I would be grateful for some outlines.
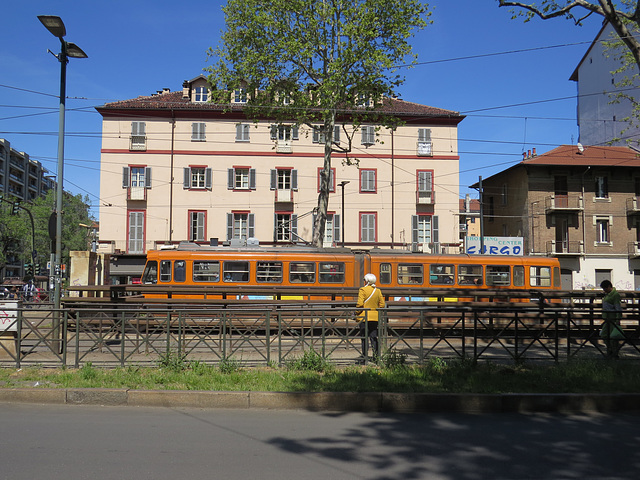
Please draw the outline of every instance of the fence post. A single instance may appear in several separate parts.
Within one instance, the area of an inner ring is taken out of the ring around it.
[[[126,328],[125,324],[126,318],[124,310],[121,315],[121,346],[120,351],[121,355],[121,359],[120,361],[121,367],[125,367],[125,341],[126,337],[125,336]]]

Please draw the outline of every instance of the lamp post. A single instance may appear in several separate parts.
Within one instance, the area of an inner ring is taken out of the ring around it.
[[[345,234],[345,211],[344,188],[346,184],[350,183],[350,181],[343,181],[338,185],[340,186],[342,190],[341,195],[341,202],[342,224],[341,228],[342,232],[342,247],[346,246],[345,245],[345,240],[344,242]]]
[[[62,231],[62,211],[63,189],[65,109],[66,89],[66,66],[69,58],[87,58],[87,54],[75,44],[64,40],[66,30],[62,19],[57,16],[41,15],[37,17],[48,31],[60,40],[61,50],[58,56],[49,50],[48,51],[57,58],[61,65],[59,108],[59,122],[57,168],[56,207],[55,253],[54,262],[54,308],[58,311],[60,307],[61,285],[61,269],[62,247],[61,235]]]

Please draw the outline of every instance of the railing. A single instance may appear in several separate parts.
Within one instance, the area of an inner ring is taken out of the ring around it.
[[[584,245],[582,241],[546,241],[546,251],[547,255],[580,255],[584,254]]]
[[[355,319],[353,292],[348,291],[338,300],[272,300],[250,301],[234,298],[207,300],[165,299],[154,304],[138,297],[117,297],[113,300],[82,297],[67,304],[74,304],[57,312],[50,307],[20,308],[15,311],[15,339],[0,343],[0,365],[79,366],[88,362],[101,366],[158,364],[170,355],[178,355],[180,359],[214,364],[232,358],[245,365],[285,364],[311,349],[335,364],[353,364],[361,353],[359,326]],[[380,310],[379,336],[382,353],[392,352],[405,356],[407,363],[420,364],[432,357],[498,361],[557,361],[575,358],[593,358],[605,354],[605,348],[599,337],[601,311],[598,292],[550,292],[433,290],[426,296],[406,296],[400,301],[389,288],[386,308]],[[640,359],[639,293],[623,292],[626,303],[622,325],[626,337],[621,352],[624,357]],[[504,302],[508,298],[521,303]]]
[[[579,196],[557,195],[552,195],[545,198],[545,211],[552,211],[557,210],[566,211],[580,211],[584,210],[583,197]]]

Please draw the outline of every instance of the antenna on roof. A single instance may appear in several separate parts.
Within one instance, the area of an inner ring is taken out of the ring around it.
[[[578,153],[581,154],[584,152],[584,146],[579,142],[577,143]]]

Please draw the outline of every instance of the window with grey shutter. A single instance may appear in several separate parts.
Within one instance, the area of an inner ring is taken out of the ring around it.
[[[191,184],[191,170],[189,167],[185,167],[184,169],[183,167],[183,188],[185,189],[189,189]]]
[[[278,127],[277,125],[273,124],[270,127],[270,138],[273,142],[274,141],[277,139]]]
[[[296,242],[297,240],[297,214],[293,214],[291,217],[291,227],[292,237],[292,241]]]
[[[271,169],[270,172],[270,188],[271,190],[275,190],[277,187],[277,173],[278,173],[276,169]]]
[[[249,170],[249,189],[255,190],[256,188],[256,172],[253,168]]]
[[[254,214],[249,212],[248,217],[248,237],[251,238],[255,237],[255,227]]]
[[[291,186],[292,190],[296,190],[298,189],[297,178],[297,170],[295,169],[293,169],[291,173]]]
[[[205,188],[211,190],[212,188],[212,168],[209,167],[205,169]]]
[[[123,167],[122,182],[122,188],[128,188],[130,185],[130,171],[129,167]]]
[[[439,223],[437,215],[433,215],[432,218],[432,238],[434,243],[439,243],[439,238],[438,223]]]
[[[205,123],[201,122],[195,122],[193,123],[192,124],[192,132],[191,141],[205,141],[206,137],[205,136]]]
[[[412,244],[416,244],[419,242],[418,237],[418,216],[416,215],[412,215],[411,217],[412,233]]]
[[[235,181],[235,175],[234,168],[229,168],[228,171],[228,189],[234,189]]]
[[[362,145],[369,146],[375,143],[375,126],[362,126],[361,129],[362,137],[361,141]]]
[[[145,177],[145,188],[151,188],[151,167],[145,167],[144,173]]]
[[[250,132],[250,125],[246,124],[237,124],[236,127],[236,141],[239,142],[249,142],[250,140],[249,134]]]
[[[229,240],[233,239],[233,233],[234,217],[232,213],[228,213],[227,216],[227,240]]]
[[[334,233],[333,237],[335,242],[337,243],[341,241],[341,231],[340,214],[334,214],[333,217],[333,233]]]
[[[292,140],[299,140],[299,129],[297,125],[294,125],[292,128]]]
[[[418,141],[421,142],[431,142],[431,129],[427,128],[419,128],[418,131]]]

